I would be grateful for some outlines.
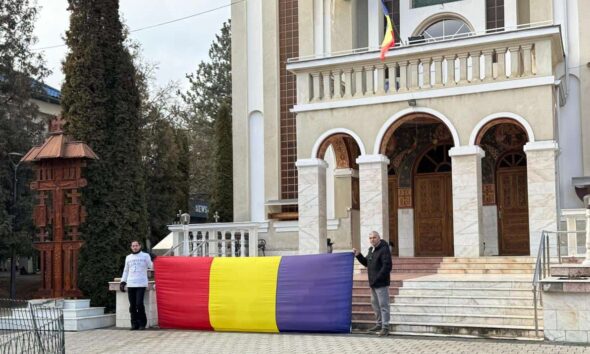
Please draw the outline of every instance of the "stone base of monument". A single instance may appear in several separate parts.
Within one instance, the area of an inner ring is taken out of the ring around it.
[[[90,307],[90,299],[80,299],[78,300],[63,300],[64,328],[67,331],[81,331],[99,328],[110,327],[115,325],[115,314],[105,314],[104,307]]]
[[[115,278],[113,282],[109,282],[109,291],[116,291],[116,327],[121,328],[130,328],[131,326],[130,319],[128,293],[120,291],[120,278]],[[144,297],[144,303],[147,320],[147,324],[146,328],[154,327],[158,326],[158,317],[155,286],[155,281],[149,281]]]

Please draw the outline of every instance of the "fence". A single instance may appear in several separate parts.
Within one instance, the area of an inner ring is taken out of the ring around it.
[[[21,353],[25,354],[40,353],[44,354],[53,353],[65,353],[65,342],[63,310],[60,306],[60,302],[50,301],[34,304],[27,301],[21,300],[0,299],[0,354],[8,354]]]

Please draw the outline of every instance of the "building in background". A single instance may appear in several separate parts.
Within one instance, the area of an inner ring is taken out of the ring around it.
[[[542,229],[557,229],[563,210],[583,207],[572,186],[572,177],[590,176],[590,101],[581,99],[590,92],[590,41],[583,39],[589,29],[590,2],[579,0],[394,0],[384,0],[394,24],[397,44],[381,62],[378,55],[385,21],[380,0],[283,0],[273,1],[253,0],[232,4],[233,145],[234,153],[234,213],[236,222],[250,221],[261,223],[259,237],[266,240],[267,254],[316,253],[326,252],[326,238],[333,240],[335,251],[368,246],[363,236],[375,229],[392,242],[395,254],[402,256],[536,255]]]

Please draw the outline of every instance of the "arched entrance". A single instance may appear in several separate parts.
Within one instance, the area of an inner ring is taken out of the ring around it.
[[[527,132],[521,124],[511,118],[500,118],[491,121],[484,125],[478,134],[475,142],[484,150],[486,154],[482,161],[482,184],[484,224],[484,229],[494,230],[494,235],[487,235],[486,248],[491,251],[486,254],[509,255],[530,255],[530,247],[527,172],[527,160],[523,148],[528,140]]]
[[[361,150],[354,137],[346,133],[336,133],[326,137],[319,145],[316,157],[322,159],[328,163],[326,174],[326,214],[329,219],[336,218],[350,218],[351,226],[351,234],[338,234],[329,236],[330,240],[334,245],[334,249],[341,249],[360,248],[360,204],[358,170],[357,158],[361,155]]]
[[[416,256],[453,256],[452,188],[451,161],[448,152],[452,145],[441,144],[427,148],[417,160],[414,175],[414,203],[415,207],[414,214],[414,225],[415,250]]]
[[[453,255],[451,167],[448,151],[454,144],[454,136],[442,119],[425,112],[415,112],[397,118],[384,132],[379,144],[379,152],[390,159],[388,182],[390,238],[395,255],[398,251],[400,256],[449,256]],[[429,227],[434,223],[439,223],[437,227]],[[434,236],[433,231],[440,233]]]

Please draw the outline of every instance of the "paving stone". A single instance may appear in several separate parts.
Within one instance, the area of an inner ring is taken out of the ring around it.
[[[542,342],[450,338],[434,337],[392,336],[383,338],[372,335],[350,334],[295,334],[285,333],[277,334],[191,331],[173,330],[159,330],[133,331],[112,328],[66,333],[66,353],[171,353],[175,354],[205,352],[210,353],[246,354],[255,353],[315,353],[324,354],[361,353],[365,354],[380,353],[401,353],[405,354],[416,353],[463,353],[467,354],[482,353],[590,353],[590,346],[584,346]]]

